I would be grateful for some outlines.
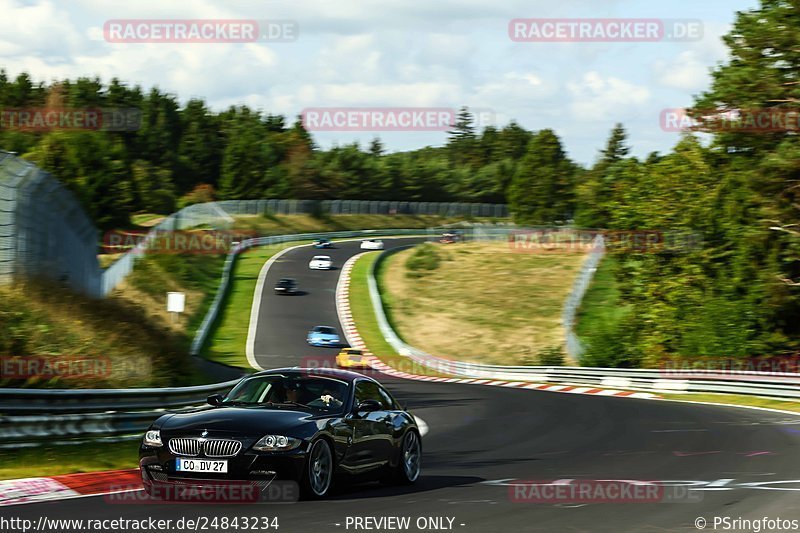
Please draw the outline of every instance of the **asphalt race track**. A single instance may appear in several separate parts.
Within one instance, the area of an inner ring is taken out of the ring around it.
[[[415,522],[418,517],[452,517],[452,530],[468,532],[542,531],[696,531],[695,520],[703,516],[712,531],[714,517],[757,519],[800,519],[800,469],[797,458],[800,451],[800,416],[753,410],[644,400],[533,391],[476,385],[413,382],[378,376],[413,413],[426,421],[430,429],[424,440],[423,476],[415,486],[399,488],[368,485],[347,488],[326,501],[278,505],[190,505],[182,504],[118,505],[97,497],[5,508],[4,515],[36,519],[42,515],[52,518],[189,518],[221,516],[277,516],[281,532],[388,531],[392,530],[347,527],[349,517],[411,517],[410,531],[418,531]],[[340,243],[335,250],[321,252],[305,247],[286,253],[270,270],[261,305],[255,354],[264,368],[298,364],[306,358],[331,358],[336,350],[308,347],[304,334],[314,325],[334,325],[340,330],[334,304],[334,293],[339,271],[308,271],[307,262],[316,252],[331,255],[337,267],[358,250],[358,243]],[[511,480],[645,480],[669,482],[671,495],[692,501],[676,503],[549,503],[511,502]],[[295,277],[304,295],[275,297],[271,287],[283,276]],[[408,243],[408,239],[386,240],[387,246]]]

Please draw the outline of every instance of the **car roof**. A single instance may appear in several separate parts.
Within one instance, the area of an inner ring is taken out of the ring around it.
[[[330,259],[330,256],[324,255],[316,255],[312,258],[315,259]]]
[[[272,369],[253,374],[253,376],[257,376],[277,374],[312,375],[330,377],[342,380],[351,383],[359,379],[363,379],[379,383],[375,380],[368,376],[351,371],[333,368],[288,367],[286,368]]]

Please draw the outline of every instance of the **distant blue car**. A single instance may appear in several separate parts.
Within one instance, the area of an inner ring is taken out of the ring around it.
[[[335,328],[328,326],[316,326],[308,333],[307,340],[308,343],[313,346],[332,347],[338,347],[340,344],[340,339]]]
[[[331,241],[325,238],[320,238],[322,239],[318,239],[313,242],[313,247],[319,249],[332,248],[332,245],[333,246]]]

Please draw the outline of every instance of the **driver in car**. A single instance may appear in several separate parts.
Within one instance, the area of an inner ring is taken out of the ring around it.
[[[320,397],[320,400],[328,407],[337,408],[342,406],[343,402],[339,399],[334,396],[335,392],[327,388]]]

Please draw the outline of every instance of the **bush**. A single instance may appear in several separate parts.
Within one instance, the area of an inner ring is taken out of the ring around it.
[[[537,361],[540,366],[564,366],[566,356],[561,346],[554,345],[543,349],[537,355]]]
[[[407,269],[406,276],[411,277],[421,277],[428,271],[432,271],[438,269],[441,262],[440,254],[434,245],[430,243],[424,243],[416,248],[411,256],[406,260],[405,265]]]

